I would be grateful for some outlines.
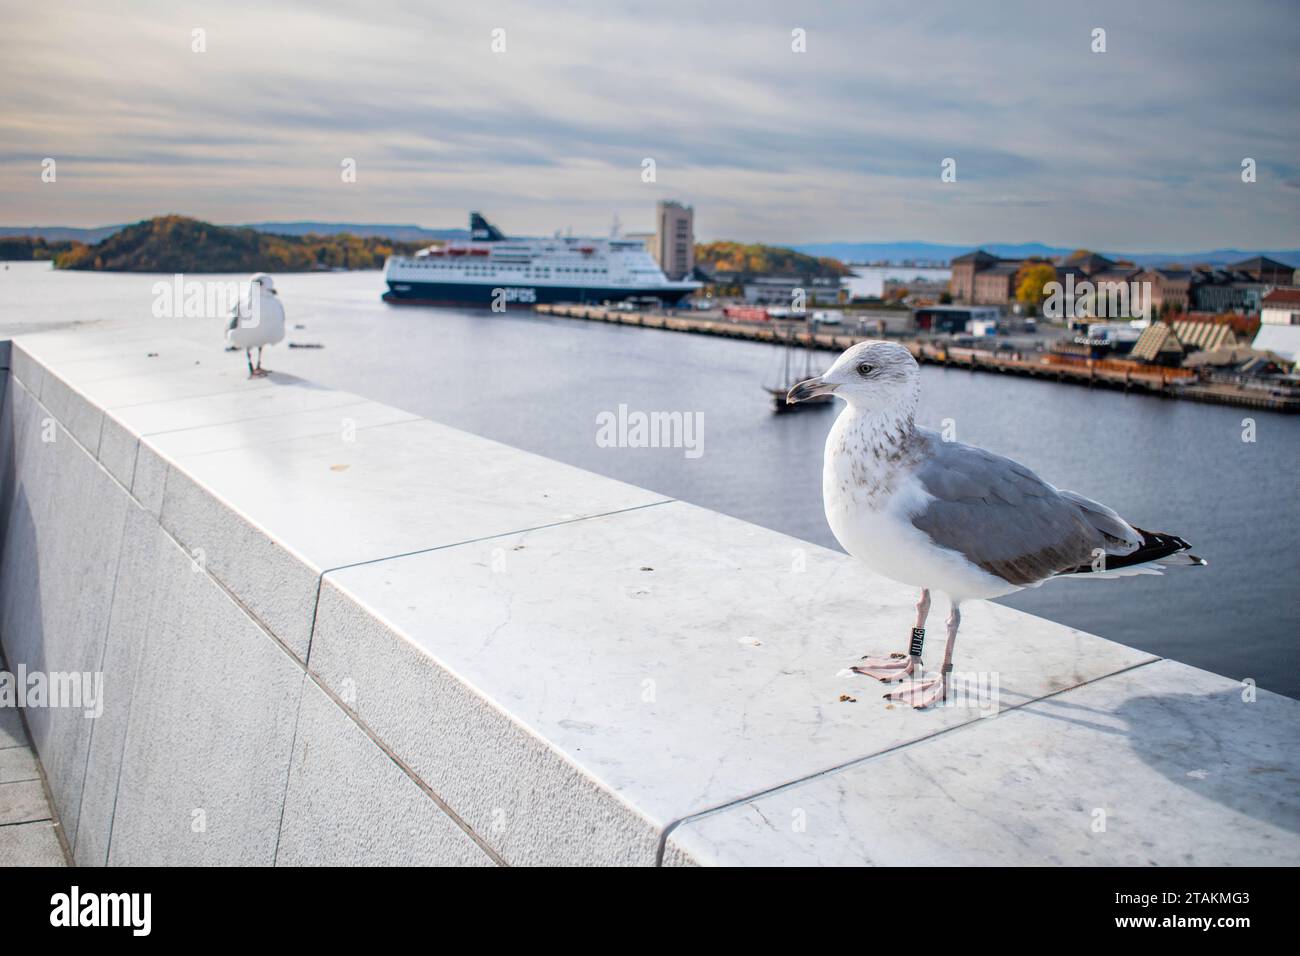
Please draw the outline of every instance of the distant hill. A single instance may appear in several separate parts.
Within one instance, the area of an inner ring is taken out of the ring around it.
[[[794,246],[798,251],[817,256],[829,256],[847,262],[899,262],[908,261],[949,262],[952,258],[979,249],[1004,258],[1048,257],[1067,256],[1078,247],[1054,247],[1039,243],[988,243],[977,245],[956,245],[915,241],[910,242],[854,243],[843,242],[802,244]],[[1101,251],[1108,258],[1130,260],[1142,265],[1164,265],[1169,263],[1222,265],[1262,255],[1296,266],[1300,266],[1300,249],[1268,250],[1217,249],[1177,253],[1137,253]]]
[[[379,268],[389,254],[413,252],[424,242],[401,242],[375,237],[362,238],[346,234],[290,236],[265,233],[246,227],[226,227],[174,215],[158,217],[127,226],[97,243],[89,245],[78,244],[55,257],[55,268],[66,269],[139,272],[273,272]]]
[[[695,245],[695,259],[706,273],[715,272],[751,275],[775,275],[834,278],[849,275],[849,270],[842,262],[828,256],[814,256],[789,248],[760,244],[748,244],[731,241],[718,241]]]

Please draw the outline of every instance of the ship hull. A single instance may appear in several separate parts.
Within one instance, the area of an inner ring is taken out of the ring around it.
[[[657,298],[666,305],[675,305],[695,289],[615,288],[564,286],[536,286],[453,283],[408,282],[388,279],[388,290],[383,296],[384,301],[396,304],[489,308],[502,297],[498,296],[498,289],[505,289],[504,304],[507,308],[530,308],[536,304],[616,302],[634,298]]]

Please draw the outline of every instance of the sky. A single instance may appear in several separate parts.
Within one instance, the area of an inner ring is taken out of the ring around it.
[[[300,220],[463,226],[469,209],[480,209],[509,234],[606,233],[615,214],[627,230],[651,230],[655,201],[674,198],[695,206],[697,238],[790,243],[919,240],[970,244],[1026,241],[1130,251],[1300,247],[1300,18],[1295,1],[935,2],[548,2],[167,2],[0,2],[0,225],[107,225],[173,212],[224,223]],[[943,160],[955,160],[956,181],[941,181]],[[1256,182],[1241,181],[1246,158],[1254,159]],[[1095,29],[1105,30],[1105,52],[1093,52]],[[42,181],[44,159],[54,159],[54,182]],[[355,182],[343,181],[344,160],[355,160]],[[795,30],[803,30],[805,53],[793,50]]]

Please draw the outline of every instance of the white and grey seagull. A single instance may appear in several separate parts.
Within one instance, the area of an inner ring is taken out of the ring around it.
[[[922,589],[908,653],[866,658],[852,670],[885,682],[904,681],[885,697],[921,708],[946,699],[962,601],[998,597],[1063,576],[1110,577],[1163,572],[1170,565],[1205,565],[1179,536],[1140,530],[1108,507],[1073,492],[1057,489],[1017,462],[970,445],[943,440],[939,434],[914,424],[920,389],[920,370],[910,352],[894,342],[866,341],[847,349],[822,376],[794,385],[786,399],[792,403],[831,393],[847,403],[828,434],[824,457],[823,492],[825,515],[836,538],[848,553],[879,574]],[[921,672],[921,654],[932,589],[946,594],[951,603],[943,665],[938,676]]]
[[[245,351],[250,378],[264,376],[268,372],[262,368],[262,351],[265,346],[276,344],[284,339],[285,331],[285,315],[271,276],[259,272],[250,277],[248,294],[236,305],[226,331],[226,338],[231,347]],[[257,364],[254,368],[252,353],[253,348],[257,349]]]

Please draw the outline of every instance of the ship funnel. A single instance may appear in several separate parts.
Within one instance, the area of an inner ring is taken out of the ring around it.
[[[470,238],[475,241],[500,241],[506,239],[505,235],[489,222],[478,212],[470,212]]]

